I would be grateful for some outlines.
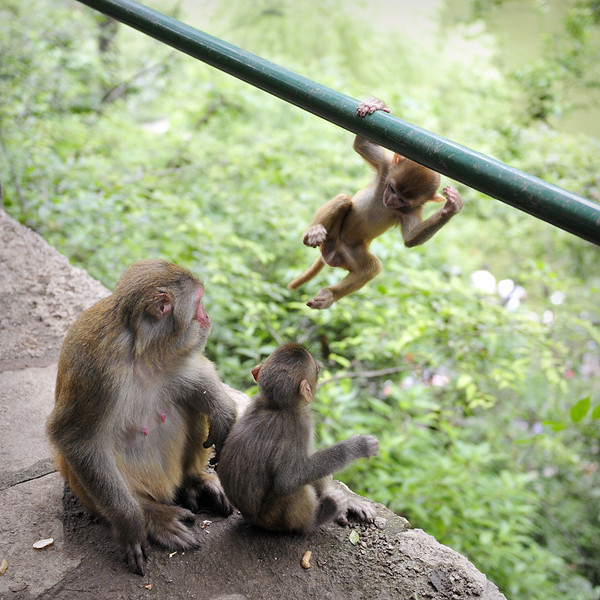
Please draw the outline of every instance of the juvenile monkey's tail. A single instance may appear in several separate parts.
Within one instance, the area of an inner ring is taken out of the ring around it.
[[[295,279],[288,283],[287,288],[291,290],[295,290],[314,277],[321,271],[325,264],[321,256],[319,256],[315,263],[310,267],[303,273]]]

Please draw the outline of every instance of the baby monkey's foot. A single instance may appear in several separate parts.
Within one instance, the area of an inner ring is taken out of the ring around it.
[[[324,309],[328,308],[333,304],[334,300],[332,292],[329,289],[325,288],[320,290],[314,299],[306,303],[311,309]]]
[[[303,243],[308,246],[313,247],[313,248],[321,245],[325,240],[327,236],[327,230],[323,225],[319,224],[318,225],[312,226],[308,228],[303,237]]]

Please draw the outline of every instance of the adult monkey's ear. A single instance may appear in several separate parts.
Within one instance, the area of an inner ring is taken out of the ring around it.
[[[262,363],[260,363],[251,370],[251,372],[256,383],[258,380],[259,373],[262,367]]]
[[[170,313],[172,309],[172,298],[168,292],[159,292],[153,297],[151,302],[148,308],[148,312],[157,319],[161,319]]]

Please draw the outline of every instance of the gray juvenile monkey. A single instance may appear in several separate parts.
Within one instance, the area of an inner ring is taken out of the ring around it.
[[[200,281],[188,270],[164,260],[149,259],[135,263],[126,270],[112,294],[84,312],[70,329],[62,346],[56,384],[56,403],[48,422],[48,433],[55,450],[60,471],[76,494],[90,511],[101,514],[110,522],[132,571],[143,576],[147,557],[147,536],[170,548],[185,549],[197,546],[199,542],[186,523],[193,521],[195,512],[207,503],[225,516],[233,511],[216,476],[205,472],[212,444],[219,451],[235,417],[235,406],[221,382],[213,365],[202,353],[212,324],[201,302],[204,290]]]
[[[378,440],[370,435],[355,435],[328,448],[313,452],[313,421],[310,408],[317,382],[320,365],[302,345],[287,344],[280,347],[252,371],[259,388],[248,409],[232,428],[222,450],[217,470],[227,496],[240,511],[247,522],[267,530],[306,533],[331,520],[346,522],[348,513],[363,521],[372,521],[375,513],[367,502],[350,499],[342,491],[330,489],[330,475],[362,457],[367,458],[378,454]]]

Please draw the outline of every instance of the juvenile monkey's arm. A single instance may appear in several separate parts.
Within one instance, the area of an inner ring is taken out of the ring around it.
[[[301,464],[289,469],[281,469],[276,475],[273,484],[273,492],[278,495],[287,495],[298,487],[312,483],[340,470],[347,466],[359,458],[367,458],[377,454],[379,447],[377,439],[370,435],[355,435],[350,438],[337,443],[328,448],[320,450],[309,456]]]
[[[443,189],[446,196],[446,200],[445,204],[442,208],[427,219],[422,221],[420,212],[407,215],[401,222],[401,228],[404,242],[407,247],[413,247],[422,244],[427,241],[438,231],[456,214],[460,211],[463,205],[462,199],[458,191],[450,185]]]

